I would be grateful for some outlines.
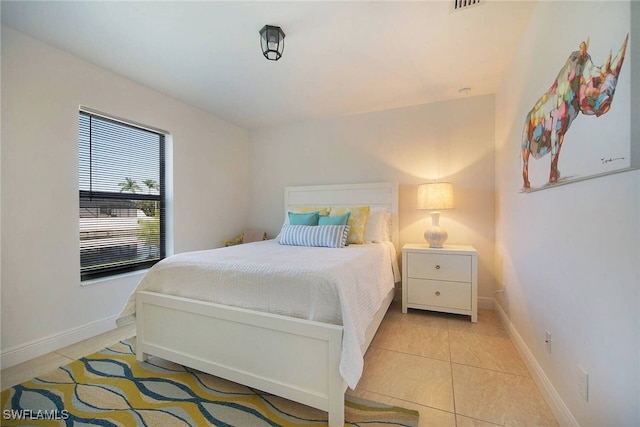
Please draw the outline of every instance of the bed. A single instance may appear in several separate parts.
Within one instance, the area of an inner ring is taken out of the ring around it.
[[[197,284],[203,274],[199,269],[188,275],[180,270],[164,276],[165,283],[151,286],[142,286],[147,282],[161,283],[161,278],[145,280],[157,267],[151,269],[135,292],[134,305],[137,333],[137,359],[142,361],[153,355],[326,411],[330,426],[342,426],[344,422],[344,393],[349,385],[354,387],[362,371],[362,358],[393,298],[393,282],[399,279],[397,272],[397,187],[389,183],[285,187],[285,213],[300,207],[326,206],[341,207],[363,206],[390,212],[390,242],[348,246],[340,249],[310,248],[295,251],[301,258],[294,261],[308,273],[290,272],[273,280],[284,286],[292,301],[317,299],[322,295],[339,300],[340,314],[334,310],[312,309],[312,313],[282,311],[282,297],[269,301],[267,294],[258,293],[257,302],[245,303],[233,298],[253,294],[256,289],[249,286],[234,297],[202,296],[207,293]],[[275,240],[213,250],[219,255],[243,257],[246,250],[254,263],[247,269],[266,278],[260,262],[268,255],[285,249]],[[374,280],[373,276],[383,276],[383,280],[371,294],[366,309],[354,306],[346,295]],[[322,291],[305,291],[305,276],[318,276],[320,281],[345,280],[349,283],[346,290],[331,291],[329,286]],[[312,261],[322,251],[350,259],[324,271],[313,270]],[[201,265],[199,260],[210,255],[208,251],[175,255],[179,265],[191,267]],[[229,273],[219,273],[222,282],[233,281],[242,267],[233,267]],[[165,292],[165,285],[173,280],[179,291]],[[371,261],[371,256],[390,261],[390,265],[380,266],[381,261]],[[287,274],[298,277],[298,283],[288,282]],[[361,318],[354,320],[359,309],[366,313]],[[361,261],[370,263],[353,270]],[[129,315],[126,306],[121,316]],[[195,287],[189,288],[186,283],[195,283]]]

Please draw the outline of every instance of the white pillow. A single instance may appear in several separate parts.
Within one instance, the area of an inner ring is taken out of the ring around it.
[[[391,213],[384,208],[372,208],[367,219],[365,230],[365,242],[370,243],[377,243],[391,240],[390,239],[390,227]]]

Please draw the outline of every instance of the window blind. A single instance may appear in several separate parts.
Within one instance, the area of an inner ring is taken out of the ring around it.
[[[139,127],[86,112],[80,110],[79,117],[79,214],[81,279],[84,280],[147,268],[165,257],[165,199],[163,186],[164,180],[164,134],[153,132]]]

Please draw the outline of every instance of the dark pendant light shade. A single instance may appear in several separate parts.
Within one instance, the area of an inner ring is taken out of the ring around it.
[[[284,48],[284,41],[285,35],[281,28],[276,26],[265,25],[259,32],[262,52],[266,59],[276,61],[281,58]]]

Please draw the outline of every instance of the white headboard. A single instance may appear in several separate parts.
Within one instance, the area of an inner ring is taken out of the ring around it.
[[[389,183],[365,183],[363,184],[349,184],[302,186],[285,187],[284,201],[285,205],[285,214],[295,206],[334,206],[338,207],[359,206],[382,207],[387,209],[392,215],[391,240],[398,251],[398,197],[397,184]]]

